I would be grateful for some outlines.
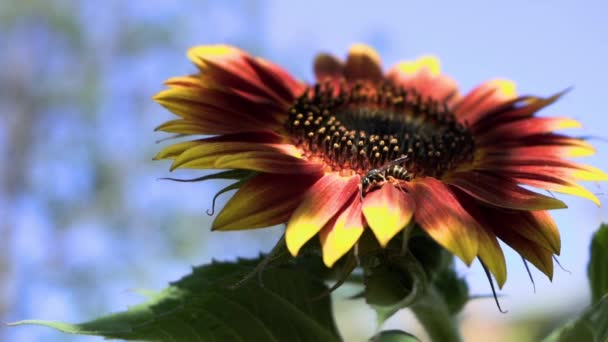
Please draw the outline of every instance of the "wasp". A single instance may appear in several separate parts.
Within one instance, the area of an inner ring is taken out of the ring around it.
[[[361,190],[360,196],[362,200],[365,194],[369,188],[369,187],[380,181],[386,181],[386,177],[391,176],[397,176],[397,178],[405,178],[408,172],[405,168],[397,166],[409,159],[407,155],[403,155],[403,156],[388,162],[379,168],[369,170],[366,174],[361,180],[360,186]]]

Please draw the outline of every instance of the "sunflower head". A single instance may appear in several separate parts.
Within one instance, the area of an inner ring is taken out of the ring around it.
[[[595,151],[586,141],[554,131],[581,126],[576,120],[560,117],[537,117],[537,112],[557,100],[563,93],[547,97],[516,95],[514,82],[495,80],[483,83],[462,97],[453,79],[441,73],[438,58],[426,55],[414,61],[403,61],[384,72],[379,55],[370,46],[353,45],[345,61],[328,54],[320,54],[314,61],[315,82],[309,84],[298,81],[277,65],[230,46],[202,46],[191,49],[188,55],[198,68],[196,74],[169,79],[155,99],[179,117],[159,126],[158,130],[193,138],[165,147],[155,158],[174,160],[171,168],[224,169],[215,178],[232,178],[237,181],[226,190],[239,189],[214,220],[215,230],[252,229],[286,223],[285,243],[294,257],[308,241],[318,235],[325,264],[329,267],[350,251],[356,250],[364,231],[370,230],[381,249],[399,233],[407,234],[416,226],[441,246],[468,264],[478,257],[502,287],[506,279],[505,260],[498,239],[503,241],[551,278],[553,270],[553,256],[560,253],[560,238],[556,225],[546,210],[566,208],[562,201],[528,189],[553,191],[584,197],[599,205],[599,200],[577,182],[607,180],[608,175],[594,167],[574,162],[568,158],[590,155]]]

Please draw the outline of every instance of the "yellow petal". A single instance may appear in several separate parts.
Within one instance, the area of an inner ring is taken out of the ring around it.
[[[213,230],[225,231],[230,230],[252,229],[280,224],[286,222],[300,203],[303,195],[310,187],[318,177],[299,175],[281,175],[264,173],[256,176],[243,185],[238,191],[228,202],[213,222]]]
[[[507,272],[505,258],[502,250],[498,242],[494,233],[489,232],[482,227],[478,233],[479,243],[479,248],[478,253],[479,257],[494,276],[500,288],[503,286],[507,278]]]
[[[435,56],[429,55],[422,56],[414,61],[404,61],[397,64],[396,67],[399,71],[405,74],[410,75],[416,74],[422,70],[427,70],[432,76],[436,76],[440,74],[440,63],[439,59]]]
[[[361,209],[361,201],[356,196],[351,203],[335,220],[331,220],[320,233],[320,237],[323,254],[323,260],[326,266],[330,267],[353,247],[363,232],[364,228],[364,224]]]
[[[362,210],[369,225],[382,247],[385,247],[391,239],[409,223],[413,215],[415,208],[415,204],[411,196],[391,184],[385,184],[381,188],[366,195],[363,202]]]

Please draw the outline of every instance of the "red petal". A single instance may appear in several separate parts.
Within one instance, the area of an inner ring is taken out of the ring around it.
[[[361,200],[355,195],[346,209],[327,223],[319,234],[323,253],[323,261],[327,267],[332,267],[334,263],[350,250],[356,243],[364,231],[365,225],[361,210]]]
[[[213,230],[226,230],[249,229],[272,226],[286,222],[300,203],[304,194],[318,178],[318,176],[262,174],[256,176],[243,185],[238,191],[228,202],[213,223]]]
[[[488,208],[483,210],[483,216],[487,226],[503,241],[532,263],[550,278],[553,276],[553,262],[552,257],[554,253],[559,254],[560,246],[560,242],[559,233],[555,224],[547,212],[542,211],[538,212],[530,212],[512,211],[506,212]]]
[[[481,172],[468,171],[454,174],[445,179],[446,182],[460,189],[478,200],[490,205],[503,208],[526,210],[540,210],[566,208],[565,204],[557,199],[532,192],[521,187],[516,182],[509,178],[489,174]]]
[[[303,93],[307,86],[306,84],[295,79],[289,73],[279,66],[265,59],[258,57],[250,60],[250,63],[254,68],[259,73],[263,80],[267,79],[271,82],[275,84],[274,89],[280,89],[279,92],[287,102],[292,102]]]
[[[506,80],[494,80],[482,84],[473,90],[468,94],[459,102],[455,105],[454,110],[455,114],[462,122],[467,121],[472,125],[476,123],[482,116],[498,106],[516,98],[515,85],[513,82]]]
[[[186,119],[215,120],[233,120],[232,123],[242,120],[246,124],[252,123],[260,125],[277,123],[276,113],[285,111],[285,106],[272,102],[265,101],[261,102],[252,100],[229,90],[212,87],[200,81],[195,85],[185,85],[184,77],[170,79],[165,83],[171,88],[160,92],[153,98],[159,103],[178,115]]]
[[[344,68],[344,76],[348,81],[367,80],[374,82],[380,82],[383,78],[383,73],[381,67],[381,61],[377,52],[372,48],[363,44],[355,44],[350,49]]]
[[[265,67],[256,62],[251,56],[241,50],[234,47],[223,45],[215,45],[211,46],[200,46],[192,48],[188,51],[188,55],[203,72],[204,76],[212,79],[220,85],[244,92],[256,95],[285,105],[289,105],[289,100],[279,95],[283,89],[278,88],[272,89],[277,84],[265,84],[264,76],[261,77],[259,73],[260,69]]]
[[[580,128],[581,124],[577,121],[569,118],[562,118],[554,117],[548,118],[542,117],[533,117],[497,125],[493,128],[480,133],[479,137],[476,137],[476,142],[479,141],[483,144],[487,144],[505,139],[514,140],[524,137],[539,134],[549,133],[553,131],[569,128]]]
[[[555,102],[569,90],[565,90],[550,97],[546,98],[531,96],[524,96],[506,102],[487,111],[478,117],[477,121],[473,122],[471,128],[474,134],[479,134],[498,125],[498,124],[530,117],[543,108]]]
[[[385,184],[381,188],[366,195],[363,202],[362,210],[368,224],[376,236],[381,246],[385,247],[388,243],[399,231],[403,230],[410,221],[415,211],[415,203],[413,199],[410,195],[390,184]]]
[[[286,231],[286,240],[287,246],[292,255],[297,255],[301,247],[324,227],[324,226],[330,219],[344,210],[344,207],[356,192],[358,188],[360,176],[353,176],[346,178],[333,173],[330,173],[318,180],[309,190],[305,195],[302,202],[295,211],[289,220]]]
[[[524,238],[520,235],[513,232],[512,230],[497,233],[498,237],[527,260],[531,262],[534,266],[546,275],[550,279],[552,279],[553,273],[553,253],[534,242]]]
[[[343,78],[344,74],[344,63],[334,56],[329,54],[322,53],[317,55],[314,62],[314,71],[318,84],[328,80],[335,80]]]
[[[428,177],[412,182],[413,193],[416,205],[415,219],[426,232],[440,244],[464,261],[466,264],[470,264],[477,255],[478,249],[478,237],[479,225],[462,206],[449,188],[437,179]]]
[[[413,88],[424,97],[430,97],[437,100],[444,101],[448,100],[453,101],[457,101],[459,96],[457,84],[454,80],[447,76],[440,73],[440,64],[439,59],[433,56],[423,56],[414,61],[404,61],[397,64],[390,69],[387,74],[387,78],[405,88]]]

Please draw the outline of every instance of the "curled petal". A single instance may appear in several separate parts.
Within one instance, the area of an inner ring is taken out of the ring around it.
[[[430,177],[414,181],[411,186],[416,205],[415,218],[417,223],[436,241],[469,265],[478,254],[478,231],[482,229],[476,221],[463,207],[450,189],[440,181]]]
[[[334,56],[326,53],[322,53],[317,55],[314,62],[314,71],[316,78],[317,82],[321,83],[329,79],[332,80],[336,80],[342,78],[344,73],[344,66],[343,62]]]
[[[565,204],[557,199],[539,194],[520,187],[515,181],[507,177],[502,177],[481,172],[469,171],[467,172],[460,172],[449,176],[445,181],[484,203],[503,208],[525,210],[541,210],[565,208]]]
[[[270,226],[286,222],[301,201],[303,195],[320,176],[261,174],[256,176],[243,185],[238,191],[228,202],[213,223],[213,230],[224,230],[251,229]]]
[[[381,66],[381,59],[377,52],[372,48],[363,44],[355,44],[350,49],[344,68],[344,75],[346,79],[350,81],[363,80],[368,80],[374,82],[378,82],[382,80],[383,76],[383,72]]]
[[[410,221],[415,211],[415,204],[413,198],[408,194],[392,185],[387,183],[378,190],[367,194],[363,201],[362,210],[368,224],[382,247],[385,247],[388,243],[399,231],[403,230]]]
[[[324,176],[317,181],[309,190],[305,195],[302,201],[289,220],[286,230],[286,243],[289,250],[294,256],[297,255],[301,247],[324,227],[331,218],[343,211],[345,206],[355,193],[358,187],[360,178],[358,176],[342,177],[332,173]]]
[[[323,253],[323,260],[326,266],[330,267],[353,247],[363,233],[365,225],[361,210],[361,202],[355,194],[351,200],[350,204],[339,214],[327,223],[319,234]]]
[[[444,101],[449,99],[450,101],[457,100],[458,96],[458,90],[456,82],[452,79],[440,73],[440,62],[438,58],[434,56],[423,56],[414,61],[403,61],[397,64],[390,69],[387,74],[387,78],[400,85],[406,88],[413,88],[424,97],[430,97],[437,100]]]

